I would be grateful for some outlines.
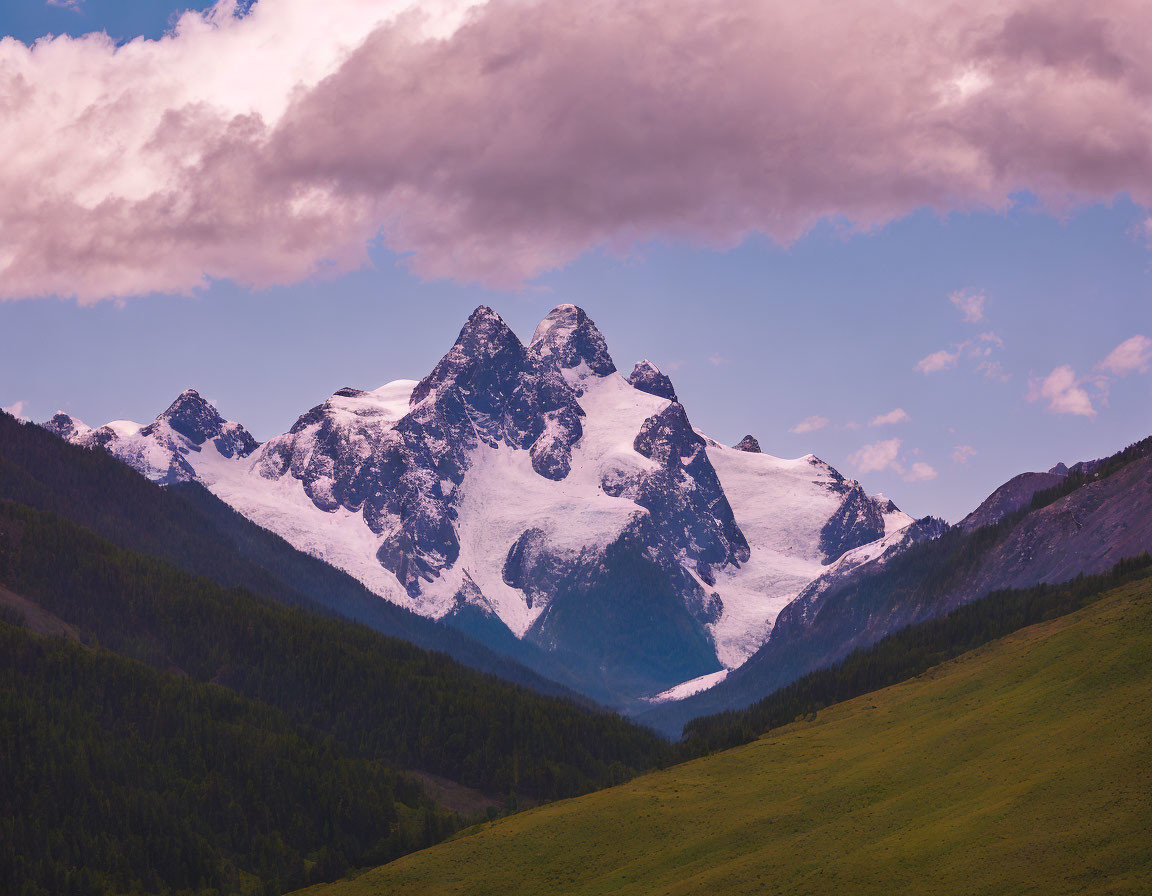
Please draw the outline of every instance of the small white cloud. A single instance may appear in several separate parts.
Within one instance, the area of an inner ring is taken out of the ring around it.
[[[1090,397],[1070,365],[1061,365],[1053,370],[1049,375],[1041,380],[1031,380],[1027,397],[1029,401],[1046,401],[1049,410],[1055,413],[1078,415],[1092,418],[1097,414]]]
[[[960,355],[960,351],[952,352],[945,350],[940,350],[925,357],[916,364],[916,369],[923,373],[928,374],[954,368]]]
[[[998,361],[988,360],[983,360],[977,366],[977,371],[982,373],[985,379],[992,381],[1007,382],[1011,379],[1011,375],[1006,372],[1002,364]]]
[[[938,475],[937,471],[929,464],[922,462],[915,462],[908,473],[903,476],[904,480],[908,482],[927,481],[936,479]]]
[[[822,429],[827,426],[830,422],[828,418],[820,416],[809,416],[790,428],[789,432],[796,434],[802,434],[816,431]]]
[[[708,362],[713,366],[717,367],[731,363],[730,359],[718,353],[713,353],[708,358]]]
[[[1097,365],[1097,369],[1104,371],[1118,377],[1122,377],[1136,372],[1145,373],[1152,365],[1152,340],[1143,335],[1135,335],[1121,343],[1104,359]]]
[[[46,5],[52,7],[62,8],[71,10],[75,12],[80,12],[83,4],[83,0],[46,0]]]
[[[27,420],[23,413],[26,406],[26,401],[17,401],[8,406],[0,407],[0,410],[20,420]]]
[[[862,473],[891,469],[897,472],[903,472],[898,462],[902,440],[897,437],[863,446],[849,457],[849,462]]]
[[[845,430],[855,430],[861,428],[861,424],[855,421],[851,421],[844,424],[842,428]]]
[[[873,427],[875,426],[890,425],[907,422],[911,419],[907,412],[901,408],[895,408],[893,410],[875,417],[870,420],[868,425]]]
[[[949,298],[952,304],[960,310],[966,322],[975,323],[984,320],[984,307],[986,298],[983,292],[970,292],[966,290],[959,290],[952,293]]]
[[[966,465],[971,458],[977,454],[976,449],[970,445],[958,445],[952,450],[951,457],[954,464]]]

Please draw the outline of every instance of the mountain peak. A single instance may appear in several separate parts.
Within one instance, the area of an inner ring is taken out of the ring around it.
[[[226,421],[219,414],[195,389],[189,388],[180,393],[164,412],[157,417],[157,421],[166,421],[172,429],[198,444],[218,434]]]
[[[523,366],[523,360],[526,353],[523,344],[495,310],[486,305],[480,305],[469,316],[451,349],[440,360],[429,375],[418,383],[410,398],[410,405],[414,407],[426,398],[433,390],[452,386],[458,382],[470,381],[478,365],[484,366],[498,358],[507,358],[507,365],[502,361],[498,365],[518,369]]]
[[[757,439],[750,434],[747,434],[733,447],[738,450],[750,453],[763,453]]]
[[[243,427],[222,417],[214,406],[204,399],[197,390],[190,388],[180,393],[165,411],[157,417],[155,422],[141,430],[141,435],[152,436],[160,423],[166,423],[171,430],[186,438],[195,445],[200,445],[209,440],[214,440],[218,450],[226,456],[245,456],[257,447],[257,442]]]
[[[632,372],[628,378],[629,384],[642,391],[676,402],[678,398],[670,379],[653,363],[648,358],[636,363]]]
[[[40,426],[67,441],[72,442],[93,431],[92,429],[82,421],[62,411],[58,411],[51,419]]]
[[[573,304],[559,304],[536,327],[530,345],[533,351],[540,357],[551,357],[561,369],[578,368],[583,362],[595,376],[605,376],[614,372],[616,368],[608,351],[605,339],[595,324],[584,310]]]

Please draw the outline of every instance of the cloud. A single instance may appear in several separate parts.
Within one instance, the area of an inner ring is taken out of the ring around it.
[[[950,352],[946,350],[940,350],[929,355],[917,362],[916,369],[925,374],[941,371],[955,367],[961,351]]]
[[[986,356],[990,355],[995,349],[1003,349],[1004,345],[1003,339],[996,332],[990,331],[979,334],[976,340],[976,347],[977,353]]]
[[[936,479],[938,475],[937,471],[929,464],[922,462],[914,462],[909,472],[902,477],[908,482],[928,481]]]
[[[1011,374],[1007,373],[1000,361],[984,360],[977,364],[977,371],[981,373],[988,380],[1002,382],[1008,382],[1011,378]]]
[[[863,446],[848,457],[849,462],[862,473],[874,472],[889,469],[902,473],[898,460],[902,443],[898,437]]]
[[[1028,401],[1045,401],[1049,410],[1055,413],[1077,415],[1093,418],[1096,414],[1091,398],[1076,375],[1072,367],[1066,364],[1057,367],[1043,379],[1031,380]]]
[[[718,353],[712,353],[707,360],[713,366],[718,367],[726,365],[731,363],[730,359]]]
[[[869,421],[868,426],[874,426],[889,425],[907,422],[911,419],[907,412],[900,407],[886,413],[876,416]]]
[[[17,401],[8,406],[0,407],[0,410],[20,420],[26,420],[23,413],[27,403],[23,401]]]
[[[810,416],[789,428],[789,433],[800,434],[808,433],[819,430],[827,426],[831,422],[828,418],[820,416]]]
[[[971,458],[977,454],[976,449],[970,445],[958,445],[952,450],[951,457],[953,463],[961,465],[966,465]]]
[[[1108,356],[1097,365],[1098,369],[1117,377],[1121,377],[1137,372],[1144,373],[1152,367],[1152,339],[1142,335],[1136,335],[1119,344]]]
[[[46,6],[68,9],[76,12],[80,12],[82,8],[84,0],[45,0]]]
[[[10,148],[0,169],[0,297],[73,296],[84,302],[156,292],[189,292],[219,277],[258,287],[335,274],[367,264],[377,240],[420,276],[515,287],[596,247],[618,252],[661,238],[723,249],[759,232],[784,245],[831,217],[862,233],[920,209],[1004,211],[1019,191],[1032,191],[1054,211],[1127,193],[1141,206],[1152,207],[1152,119],[1146,114],[1152,5],[1131,0],[973,0],[965,4],[759,0],[594,0],[576,7],[561,0],[327,0],[262,0],[237,17],[235,0],[221,0],[209,11],[185,13],[168,37],[118,46],[106,35],[0,42],[0,144]]]
[[[952,293],[949,297],[950,302],[960,310],[965,321],[974,323],[984,320],[984,306],[986,298],[983,292],[969,292],[965,290],[959,290]]]

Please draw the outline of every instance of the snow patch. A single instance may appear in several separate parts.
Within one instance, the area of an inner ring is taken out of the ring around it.
[[[682,700],[688,697],[714,687],[725,679],[729,673],[730,669],[723,669],[681,683],[660,693],[644,699],[649,703],[656,704]]]

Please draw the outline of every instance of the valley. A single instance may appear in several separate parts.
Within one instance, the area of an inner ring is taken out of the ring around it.
[[[1146,760],[1152,734],[1152,580],[1118,588],[1081,612],[1028,628],[948,662],[908,682],[840,704],[772,732],[755,742],[580,798],[546,806],[463,832],[452,840],[348,881],[305,891],[311,896],[376,896],[380,894],[718,894],[890,894],[895,892],[1097,894],[1139,892],[1152,874],[1150,773]]]

